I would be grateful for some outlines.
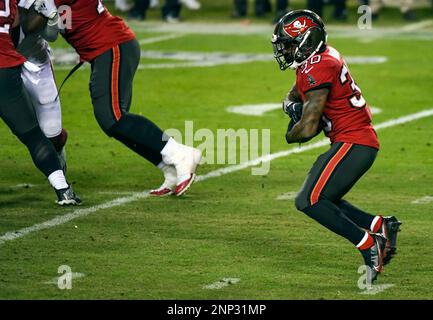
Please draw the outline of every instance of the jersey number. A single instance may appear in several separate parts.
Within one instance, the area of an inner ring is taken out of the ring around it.
[[[340,76],[340,81],[343,86],[348,80],[351,80],[351,87],[354,94],[353,95],[349,100],[351,105],[356,108],[363,108],[366,106],[366,102],[363,96],[362,96],[360,88],[356,85],[355,81],[350,76],[348,68],[344,65],[343,65]]]
[[[5,18],[9,17],[10,13],[10,0],[4,0],[5,4],[5,10],[0,10],[0,18]],[[9,24],[2,25],[0,25],[0,33],[9,33],[10,26]]]
[[[97,3],[98,1],[97,10],[98,14],[102,14],[105,10],[104,4],[103,4],[102,0],[98,0]]]

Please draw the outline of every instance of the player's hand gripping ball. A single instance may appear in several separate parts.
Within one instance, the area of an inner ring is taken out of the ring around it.
[[[288,103],[284,103],[287,101],[283,102],[283,111],[287,114],[288,114],[291,119],[288,126],[287,132],[290,132],[293,128],[301,119],[303,111],[303,103],[296,103],[292,102]],[[320,121],[316,135],[320,133],[323,129],[325,125],[323,121]],[[304,143],[310,141],[313,137],[309,138],[306,138],[299,142]]]
[[[297,103],[285,100],[283,103],[283,110],[291,119],[290,123],[289,121],[289,126],[288,131],[290,131],[296,123],[300,121],[301,117],[302,117],[303,105],[302,103]]]

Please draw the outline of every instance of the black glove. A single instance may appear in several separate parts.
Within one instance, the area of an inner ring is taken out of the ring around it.
[[[299,122],[302,116],[303,108],[303,104],[301,103],[296,103],[292,102],[286,105],[283,102],[283,110],[290,116],[291,120],[289,123],[286,135],[292,130],[295,125],[295,124]],[[315,136],[319,134],[323,129],[325,126],[326,128],[326,123],[322,120],[321,120],[318,127],[317,132]],[[311,138],[305,138],[298,142],[303,143],[310,141],[314,137],[309,137]]]
[[[290,115],[289,116],[294,122],[295,123],[299,122],[302,116],[303,108],[303,103],[297,102],[284,101],[283,104],[283,110],[286,114]]]

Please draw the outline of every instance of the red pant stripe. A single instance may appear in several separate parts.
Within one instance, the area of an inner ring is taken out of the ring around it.
[[[122,115],[119,103],[119,80],[120,58],[120,51],[119,46],[117,46],[112,49],[113,51],[112,75],[111,87],[112,103],[112,108],[116,121],[120,120],[120,119]]]
[[[313,205],[319,201],[320,195],[333,172],[337,166],[349,151],[352,148],[353,144],[349,143],[344,143],[334,156],[331,159],[323,171],[314,187],[312,192],[310,196],[310,204]]]

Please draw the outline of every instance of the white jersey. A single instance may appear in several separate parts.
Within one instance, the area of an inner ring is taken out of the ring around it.
[[[50,61],[50,49],[48,43],[40,34],[36,33],[25,36],[22,30],[21,31],[19,44],[16,50],[22,55],[27,58],[27,60],[37,65],[41,65],[46,63]],[[28,9],[34,4],[35,0],[19,0],[18,6],[25,9]]]

